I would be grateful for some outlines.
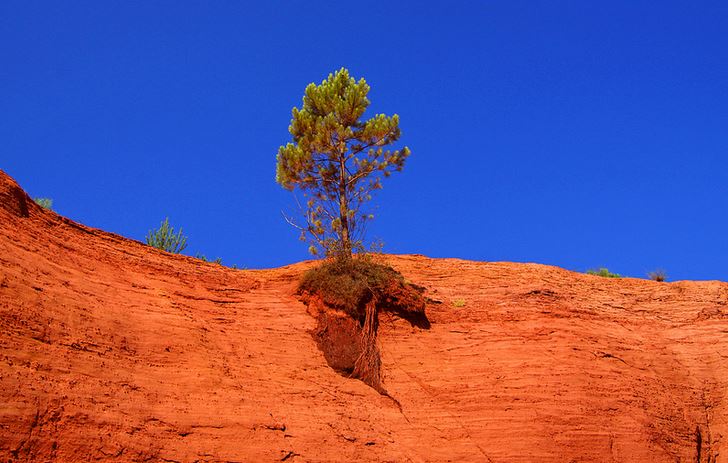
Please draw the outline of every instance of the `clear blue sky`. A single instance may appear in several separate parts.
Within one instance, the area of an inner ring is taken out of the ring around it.
[[[671,279],[728,279],[728,1],[513,1],[429,2],[55,1],[0,1],[0,165],[32,195],[53,198],[56,211],[84,224],[140,240],[166,216],[189,236],[188,254],[200,253],[248,268],[277,266],[308,258],[306,247],[279,213],[293,208],[293,196],[274,182],[276,151],[287,141],[291,107],[300,105],[304,87],[343,66],[372,85],[370,112],[399,113],[404,142],[413,150],[404,171],[389,178],[374,200],[379,209],[368,236],[384,239],[386,252],[495,261],[539,262],[581,271],[599,265],[637,278],[658,267],[666,269]]]

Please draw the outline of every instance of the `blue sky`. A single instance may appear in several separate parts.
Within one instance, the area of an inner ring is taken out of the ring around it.
[[[279,212],[293,210],[293,196],[274,182],[276,151],[287,142],[291,107],[300,105],[305,86],[344,66],[371,85],[369,113],[400,114],[403,142],[413,150],[403,172],[389,178],[374,199],[377,217],[369,227],[369,238],[382,238],[387,252],[493,261],[538,262],[580,271],[599,266],[637,278],[656,268],[665,268],[671,279],[728,279],[728,2],[568,1],[358,2],[110,1],[41,2],[0,1],[0,165],[32,195],[53,198],[56,211],[82,223],[140,240],[166,216],[190,238],[186,253],[222,257],[224,263],[254,268],[278,266],[308,258],[307,249]]]

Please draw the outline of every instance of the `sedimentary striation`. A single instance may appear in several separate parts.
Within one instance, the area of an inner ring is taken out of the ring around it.
[[[728,410],[728,284],[716,281],[660,283],[630,278],[612,279],[580,274],[545,265],[479,262],[408,255],[386,257],[409,281],[427,288],[429,329],[420,329],[390,314],[380,320],[379,335],[384,386],[395,401],[330,369],[311,335],[316,321],[295,294],[296,282],[310,262],[269,270],[235,270],[183,256],[167,254],[126,238],[87,227],[37,207],[11,178],[0,170],[0,461],[137,461],[164,462],[326,461],[645,462],[717,462],[727,458]]]

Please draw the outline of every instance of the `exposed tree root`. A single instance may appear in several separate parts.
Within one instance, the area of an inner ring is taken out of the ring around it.
[[[381,393],[383,389],[381,385],[381,362],[379,350],[377,345],[378,315],[377,301],[376,297],[372,297],[367,303],[365,307],[365,320],[359,335],[360,354],[355,363],[351,376],[359,379],[368,385]]]
[[[376,264],[362,271],[358,269],[351,275],[346,275],[339,266],[327,269],[325,264],[309,276],[301,290],[302,298],[318,321],[317,327],[312,334],[329,365],[343,375],[358,379],[384,395],[389,396],[382,384],[380,351],[377,342],[380,312],[389,312],[408,320],[413,326],[428,329],[430,324],[425,313],[425,299],[422,294],[425,289],[405,282],[402,276],[389,267]],[[370,268],[375,272],[374,285],[366,276]],[[340,289],[345,286],[348,291]]]

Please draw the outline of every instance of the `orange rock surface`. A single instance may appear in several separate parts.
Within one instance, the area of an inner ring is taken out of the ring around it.
[[[388,256],[389,262],[413,282],[428,288],[430,330],[414,328],[402,320],[384,315],[379,333],[385,387],[402,407],[356,380],[346,378],[330,370],[310,334],[316,322],[294,293],[297,278],[310,262],[269,270],[235,270],[183,256],[167,254],[126,238],[80,225],[35,205],[12,179],[0,170],[0,461],[132,461],[165,462],[349,461],[620,462],[728,462],[728,284],[721,282],[655,282],[630,278],[609,279],[536,264],[491,263],[412,256]]]

